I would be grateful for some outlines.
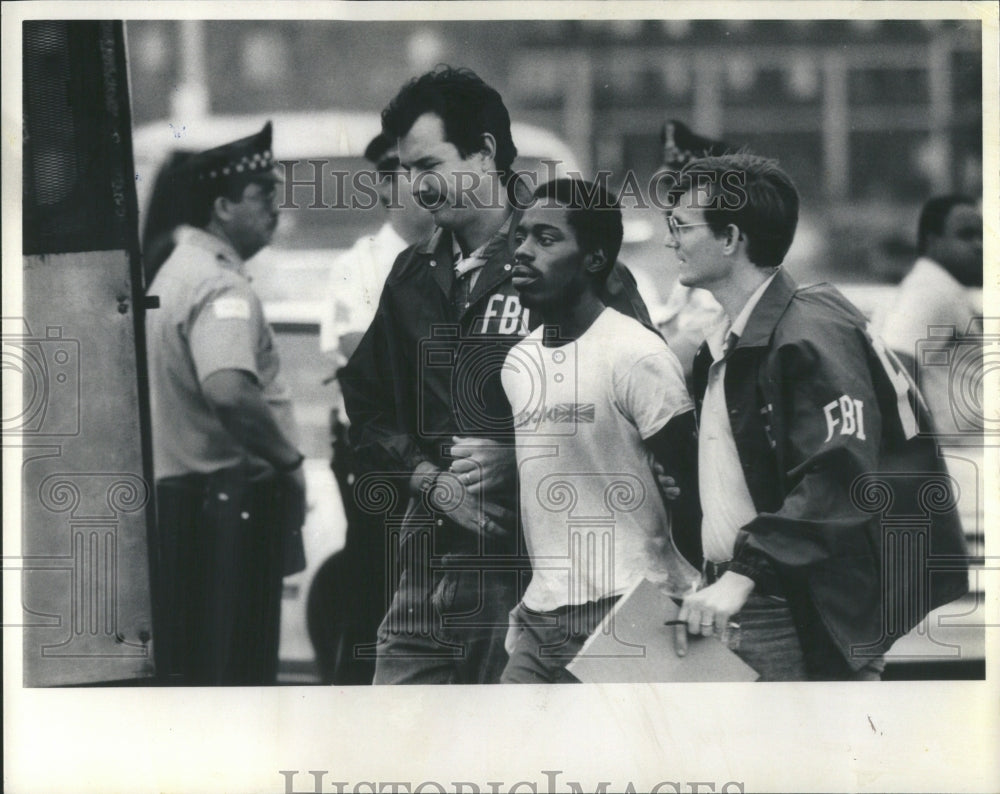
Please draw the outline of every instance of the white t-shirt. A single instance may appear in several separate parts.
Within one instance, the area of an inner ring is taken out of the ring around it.
[[[622,593],[642,577],[665,582],[668,569],[669,519],[652,471],[652,456],[642,442],[664,427],[671,418],[692,408],[680,364],[663,340],[636,321],[608,307],[578,340],[556,347],[544,347],[542,325],[510,350],[502,372],[502,382],[514,414],[517,442],[521,514],[534,575],[522,601],[531,609],[546,611]]]
[[[962,411],[975,417],[980,410],[966,408],[967,404],[982,406],[982,363],[977,355],[976,342],[967,341],[970,334],[975,338],[982,333],[982,304],[974,299],[975,291],[963,286],[937,262],[922,256],[917,260],[912,269],[900,284],[891,308],[875,320],[876,329],[887,346],[916,360],[918,385],[930,408],[936,430],[942,433],[969,433],[967,425],[959,422]]]

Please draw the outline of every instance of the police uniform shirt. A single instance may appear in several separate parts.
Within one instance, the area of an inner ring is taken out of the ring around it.
[[[226,242],[198,228],[180,227],[176,247],[157,274],[148,293],[159,296],[160,307],[147,312],[147,340],[153,432],[154,473],[157,479],[196,472],[206,473],[243,464],[249,465],[249,473],[268,471],[267,463],[253,456],[228,433],[202,391],[201,385],[212,373],[231,368],[246,371],[257,379],[281,429],[294,441],[295,436],[289,392],[279,374],[279,361],[270,329],[264,318],[262,307],[245,274],[243,261]]]

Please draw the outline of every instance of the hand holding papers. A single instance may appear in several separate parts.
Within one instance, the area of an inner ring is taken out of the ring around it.
[[[677,655],[674,643],[674,626],[663,623],[677,619],[679,608],[670,596],[645,578],[625,593],[566,669],[585,683],[629,683],[727,681],[755,681],[759,675],[715,637],[690,637],[687,654],[682,657]]]

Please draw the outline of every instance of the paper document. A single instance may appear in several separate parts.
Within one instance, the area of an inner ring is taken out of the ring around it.
[[[665,621],[676,619],[680,607],[650,580],[643,579],[621,598],[566,668],[584,683],[696,682],[701,681],[754,681],[760,676],[721,642],[718,636],[704,637],[688,634],[688,651],[684,657],[677,657],[674,645],[674,626],[664,626]]]

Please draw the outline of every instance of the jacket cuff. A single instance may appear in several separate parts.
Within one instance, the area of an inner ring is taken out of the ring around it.
[[[744,575],[753,580],[755,584],[755,591],[761,594],[768,595],[780,594],[782,589],[779,580],[770,560],[766,555],[750,546],[746,541],[748,536],[744,535],[737,541],[734,557],[729,566],[730,571]]]

